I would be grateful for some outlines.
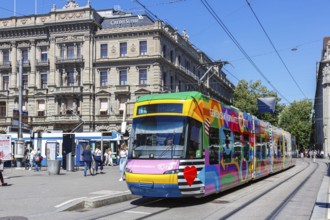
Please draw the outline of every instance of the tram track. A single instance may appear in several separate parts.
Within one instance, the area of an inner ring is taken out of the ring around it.
[[[282,180],[277,184],[270,189],[268,188],[259,193],[238,206],[234,209],[219,218],[221,220],[228,219],[236,215],[249,207],[253,204],[259,201],[264,197],[268,195],[273,192],[281,186],[305,171],[310,167],[312,163],[309,161],[303,161],[308,165],[304,167],[299,171],[293,175],[289,177]],[[286,205],[296,194],[310,178],[318,167],[320,167],[318,163],[315,168],[311,171],[310,172],[308,176],[304,178],[304,182],[303,180],[294,191],[290,193],[290,195],[286,197],[285,198],[265,219],[275,219],[278,214],[284,209]]]
[[[286,206],[292,199],[302,188],[310,178],[314,175],[316,170],[319,168],[319,164],[317,162],[317,165],[313,170],[298,186],[294,191],[292,191],[290,195],[285,198],[283,202],[282,201],[274,211],[268,215],[266,219],[268,220],[272,220],[276,218],[279,214]]]
[[[161,215],[174,208],[181,207],[177,204],[187,204],[185,199],[181,199],[181,201],[173,201],[172,199],[160,198],[141,198],[131,203],[129,207],[117,209],[116,211],[109,212],[102,215],[94,216],[93,219],[103,219],[123,213],[137,213],[141,212],[138,208],[145,207],[155,207],[161,209],[156,211],[148,213],[143,213],[143,216],[138,217],[134,219],[153,219],[157,218],[157,215]],[[217,217],[217,219],[227,219],[232,217],[258,200],[264,196],[270,193],[291,179],[295,177],[300,174],[311,166],[311,162],[307,161],[303,161],[306,165],[289,177],[284,179],[280,182],[274,186],[265,188],[259,193],[249,198],[249,199],[221,217]],[[278,214],[303,186],[305,182],[309,179],[312,174],[318,167],[318,164],[299,186],[297,189],[290,193],[283,202],[280,203],[275,210],[271,212],[266,219],[274,219]],[[196,203],[205,204],[213,201],[219,199],[223,194],[227,194],[227,192],[224,192],[221,194],[214,195],[192,201],[191,199],[186,201],[191,204]],[[206,215],[203,219],[209,219],[221,210],[215,210],[215,211]],[[268,177],[259,181],[263,181],[270,177]],[[277,173],[271,176],[279,175]],[[221,208],[225,208],[222,205]]]

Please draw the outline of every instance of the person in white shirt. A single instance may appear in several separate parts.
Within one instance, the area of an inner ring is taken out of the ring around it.
[[[119,154],[120,158],[120,167],[121,179],[120,177],[119,181],[124,181],[125,179],[125,169],[127,161],[128,151],[126,143],[125,142],[123,143],[122,144],[120,148]]]
[[[102,151],[97,147],[95,150],[94,154],[95,166],[96,175],[98,172],[98,167],[100,164],[100,168],[101,172],[99,173],[103,174],[103,166],[102,155]]]

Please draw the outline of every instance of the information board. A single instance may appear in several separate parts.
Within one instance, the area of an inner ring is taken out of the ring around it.
[[[1,135],[0,133],[0,159],[2,159],[4,161],[8,160],[12,160],[11,143],[11,136],[9,135]]]

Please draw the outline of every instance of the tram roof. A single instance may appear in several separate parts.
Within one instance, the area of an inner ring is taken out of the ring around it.
[[[195,91],[190,91],[192,92],[185,92],[171,93],[157,94],[153,94],[145,95],[141,97],[137,100],[137,102],[141,102],[148,101],[165,99],[178,100],[188,100],[193,98],[191,97],[193,97],[198,100],[199,98],[200,100],[203,95],[199,92]]]

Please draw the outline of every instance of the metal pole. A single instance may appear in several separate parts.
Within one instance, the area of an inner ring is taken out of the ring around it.
[[[14,0],[14,16],[16,16],[16,0]]]
[[[23,85],[22,81],[23,63],[22,59],[20,59],[19,64],[19,119],[18,134],[18,138],[16,142],[16,148],[15,155],[17,167],[22,167],[22,159],[24,156],[24,141],[22,131],[22,102],[22,89]]]
[[[19,109],[19,124],[18,135],[18,139],[19,139],[23,138],[22,131],[22,114],[23,116],[22,111],[22,88],[23,84],[22,75],[22,59],[20,59],[19,64],[19,101],[18,105]]]

